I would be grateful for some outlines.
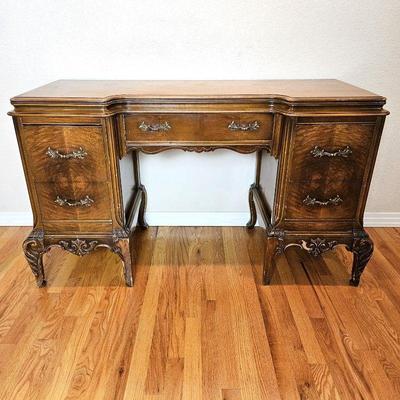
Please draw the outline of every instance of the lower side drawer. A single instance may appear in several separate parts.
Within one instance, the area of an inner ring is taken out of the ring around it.
[[[97,183],[80,181],[74,182],[61,182],[39,183],[35,185],[43,221],[76,220],[111,220],[112,216],[112,205],[110,189],[108,183]]]
[[[286,208],[285,217],[288,219],[311,219],[315,220],[328,219],[353,219],[356,215],[360,190],[361,186],[361,182],[339,181],[331,181],[328,183],[324,179],[323,182],[316,181],[306,182],[290,182],[288,185],[286,199]]]

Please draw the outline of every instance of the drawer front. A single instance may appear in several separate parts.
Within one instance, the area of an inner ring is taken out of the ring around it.
[[[245,142],[270,140],[272,136],[273,122],[273,114],[249,113],[225,113],[221,114],[217,113],[211,113],[209,114],[145,114],[125,115],[124,125],[127,141],[140,142],[158,142],[162,143],[169,142],[200,142],[247,141]]]
[[[328,177],[320,179],[315,179],[310,182],[295,182],[290,184],[286,204],[286,219],[311,219],[315,220],[328,219],[353,219],[356,213],[358,204],[358,196],[361,186],[361,181],[332,180]]]
[[[374,123],[322,123],[320,124],[299,124],[296,129],[290,178],[291,181],[310,181],[316,179],[320,179],[326,176],[339,181],[348,180],[362,180],[366,165],[374,133]]]
[[[363,184],[375,136],[375,120],[371,118],[364,121],[356,120],[338,121],[321,118],[309,121],[301,120],[296,126],[292,137],[285,206],[285,216],[286,220],[319,221],[328,220],[349,221],[356,219]]]
[[[61,181],[52,183],[38,183],[35,185],[43,221],[68,220],[111,220],[112,217],[111,212],[112,206],[110,189],[107,183],[99,183],[79,181],[75,182],[67,182]]]
[[[29,159],[28,168],[30,168],[35,182],[64,181],[85,181],[101,182],[107,180],[107,168],[106,149],[101,126],[73,126],[51,125],[25,125],[21,136]]]

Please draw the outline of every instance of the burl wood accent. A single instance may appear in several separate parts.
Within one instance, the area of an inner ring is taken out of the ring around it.
[[[101,182],[108,180],[107,172],[107,168],[104,157],[106,146],[102,132],[102,126],[82,126],[78,125],[74,126],[54,125],[29,125],[24,125],[23,145],[30,149],[28,154],[30,166],[35,182],[64,181],[78,181]]]
[[[299,247],[314,256],[318,256],[342,244],[355,254],[350,284],[358,285],[360,277],[372,254],[373,246],[363,227],[363,214],[385,117],[389,113],[383,109],[385,98],[337,80],[268,81],[58,81],[11,99],[14,108],[12,112],[34,216],[34,227],[24,245],[25,255],[39,286],[45,285],[42,255],[52,247],[60,247],[81,257],[103,246],[119,255],[124,264],[124,274],[127,286],[133,283],[131,237],[137,227],[146,228],[145,213],[147,198],[146,189],[140,179],[138,152],[154,154],[171,149],[200,152],[228,149],[242,153],[257,152],[256,177],[249,190],[250,220],[247,227],[254,228],[258,217],[266,232],[266,248],[263,277],[264,283],[269,283],[273,277],[275,258],[290,247]],[[127,157],[131,152],[134,180],[130,191],[122,186],[119,159]],[[276,176],[263,168],[267,155],[276,159]]]
[[[33,277],[26,268],[20,248],[29,228],[4,228],[0,229],[0,358],[0,399],[48,400],[69,399],[91,400],[154,399],[236,399],[399,399],[400,351],[396,337],[400,324],[400,256],[400,230],[395,228],[367,229],[375,245],[374,257],[363,275],[363,284],[359,289],[346,285],[351,268],[350,254],[341,246],[319,258],[310,257],[306,252],[293,248],[276,259],[277,269],[269,286],[260,285],[265,232],[258,228],[251,231],[244,228],[195,228],[173,227],[151,228],[134,236],[134,249],[138,249],[137,270],[134,288],[124,288],[118,257],[109,251],[98,250],[89,257],[79,258],[56,248],[44,256],[48,269],[48,288],[39,291],[32,288]]]

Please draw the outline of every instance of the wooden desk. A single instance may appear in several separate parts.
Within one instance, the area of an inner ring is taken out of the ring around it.
[[[34,216],[33,230],[24,243],[24,253],[40,287],[45,285],[42,255],[54,245],[81,256],[104,246],[122,257],[127,286],[133,285],[129,237],[135,226],[145,227],[146,191],[140,179],[138,155],[140,151],[152,154],[171,149],[200,152],[228,149],[243,153],[257,152],[256,176],[249,192],[250,220],[247,226],[253,228],[258,216],[266,231],[266,250],[264,268],[264,283],[269,283],[274,269],[274,257],[290,246],[299,246],[316,257],[342,243],[355,254],[350,284],[358,285],[362,273],[372,254],[373,244],[363,228],[363,214],[379,143],[387,111],[383,109],[385,98],[336,80],[214,81],[63,81],[55,82],[10,99],[15,108],[12,112]],[[134,179],[129,184],[122,183],[120,159],[130,154]]]

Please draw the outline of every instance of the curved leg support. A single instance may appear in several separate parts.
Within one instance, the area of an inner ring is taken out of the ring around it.
[[[274,258],[279,252],[278,239],[275,237],[267,237],[264,259],[263,270],[263,285],[269,285],[271,281],[273,275],[276,269],[276,264]]]
[[[373,253],[373,242],[366,233],[364,237],[355,237],[351,250],[353,253],[353,264],[351,278],[349,282],[350,286],[359,286],[360,278],[363,272]]]
[[[144,185],[140,185],[139,188],[141,192],[141,202],[139,210],[138,219],[138,225],[147,230],[148,226],[148,225],[145,219],[145,213],[147,205],[147,193]]]
[[[255,184],[254,184],[250,186],[248,198],[250,211],[250,219],[248,223],[247,222],[246,227],[250,229],[254,228],[255,225],[257,221],[257,214],[254,200],[253,189],[255,188]]]
[[[42,287],[46,286],[46,282],[44,273],[43,262],[43,255],[45,251],[43,241],[43,237],[33,232],[24,242],[23,245],[23,250],[27,261],[36,279],[37,286]]]
[[[127,286],[133,286],[132,265],[129,241],[129,236],[128,232],[120,230],[114,231],[112,240],[95,240],[79,239],[81,238],[63,240],[53,244],[54,245],[59,246],[65,250],[78,256],[84,256],[99,248],[107,248],[119,256],[123,263],[125,281]]]
[[[118,243],[113,247],[111,249],[114,253],[118,254],[122,261],[124,270],[124,276],[126,284],[129,288],[133,286],[132,260],[130,249],[129,238],[125,238],[123,239],[119,239]]]

